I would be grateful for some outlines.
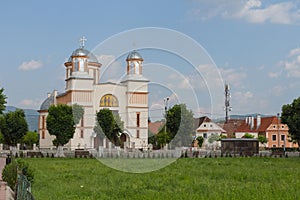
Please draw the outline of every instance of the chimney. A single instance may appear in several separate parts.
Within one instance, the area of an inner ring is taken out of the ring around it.
[[[53,92],[53,96],[56,97],[57,95],[57,90],[54,90]]]
[[[47,94],[48,99],[51,95],[51,93],[47,93]]]
[[[253,116],[249,118],[251,118],[250,121],[251,119],[250,126],[252,131],[254,127],[254,117]]]
[[[257,115],[257,128],[259,128],[261,124],[261,116],[259,115]]]
[[[248,117],[245,118],[245,123],[248,124]]]

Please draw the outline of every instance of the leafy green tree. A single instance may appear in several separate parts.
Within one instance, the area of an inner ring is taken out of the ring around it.
[[[121,144],[120,139],[120,132],[121,134],[124,130],[124,122],[123,122],[118,114],[113,114],[111,110],[104,108],[105,109],[101,109],[96,115],[97,123],[95,127],[94,126],[94,131],[98,134],[103,135],[103,134],[113,143],[117,146],[118,146]]]
[[[72,105],[73,115],[75,125],[76,124],[78,124],[80,120],[81,119],[82,119],[84,114],[84,110],[83,107],[77,104],[73,104],[75,105]]]
[[[6,108],[5,104],[8,102],[6,102],[6,98],[7,98],[3,92],[4,92],[4,88],[1,88],[0,91],[0,115],[4,113],[3,112]]]
[[[203,144],[204,140],[205,139],[201,136],[198,136],[196,139],[198,143],[198,147],[200,147],[201,148]]]
[[[177,104],[167,111],[167,115],[166,117],[167,121],[166,126],[167,124],[167,132],[169,136],[169,140],[172,140],[172,146],[190,146],[193,140],[194,126],[194,120],[192,111],[187,109],[186,105],[184,104]]]
[[[300,98],[299,96],[296,100],[295,98],[291,104],[287,104],[282,106],[282,112],[281,117],[282,123],[284,123],[288,125],[290,137],[291,137],[291,140],[297,142],[298,144],[299,150],[300,148]]]
[[[25,134],[27,135],[24,135],[23,139],[23,143],[32,148],[33,146],[33,144],[37,144],[38,142],[38,133],[36,132],[31,132],[29,131]]]
[[[166,133],[164,129],[165,128],[161,129],[159,133],[156,136],[156,140],[157,144],[156,148],[158,148],[158,149],[162,148],[167,144],[170,142],[170,137],[168,133],[167,132]]]
[[[56,157],[64,157],[63,150],[63,145],[64,145],[69,142],[69,140],[73,137],[75,130],[75,124],[74,120],[72,107],[67,105],[61,104],[57,105],[54,105],[50,106],[48,111],[49,113],[46,120],[48,130],[50,135],[55,135],[56,137],[56,141],[58,145],[57,154],[56,152]]]
[[[4,142],[4,137],[2,133],[1,134],[1,129],[0,131],[0,143],[3,144]]]
[[[263,144],[263,145],[268,142],[267,138],[265,136],[261,135],[259,135],[258,138],[259,142]]]
[[[242,135],[242,138],[254,138],[254,135],[247,133],[245,133],[243,137]]]
[[[4,142],[9,145],[14,147],[18,144],[16,143],[21,143],[24,135],[26,134],[28,130],[28,126],[25,118],[25,114],[23,110],[21,110],[17,109],[16,111],[3,114],[0,118],[0,122],[1,134],[2,132],[4,138]]]
[[[220,136],[217,134],[211,134],[208,139],[208,142],[212,144],[213,143],[220,140]]]

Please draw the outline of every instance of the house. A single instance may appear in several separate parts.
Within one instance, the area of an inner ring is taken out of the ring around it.
[[[244,120],[240,119],[229,119],[228,122],[221,124],[217,124],[221,127],[226,131],[227,137],[228,138],[234,138],[236,137],[235,134],[238,127],[242,124]]]
[[[256,138],[261,135],[267,138],[268,142],[265,146],[270,148],[271,147],[297,147],[297,144],[290,142],[288,137],[289,133],[288,130],[289,130],[287,125],[282,123],[279,118],[275,116],[265,117],[261,117],[259,114],[256,118],[252,116],[250,117],[246,117],[246,118],[236,130],[235,134],[236,138],[241,138],[247,133],[253,135],[255,139]]]
[[[159,133],[159,131],[163,128],[164,124],[164,122],[162,121],[158,121],[154,122],[149,122],[148,124],[148,128],[151,135],[155,135]]]
[[[215,136],[218,137],[219,137],[222,135],[227,136],[225,130],[215,123],[209,118],[206,116],[194,120],[196,121],[195,122],[195,128],[196,126],[195,134],[195,138],[202,136],[204,139],[203,145],[202,146],[207,148],[212,145],[215,145],[216,147],[220,147],[220,142],[218,141],[214,141],[209,139]]]

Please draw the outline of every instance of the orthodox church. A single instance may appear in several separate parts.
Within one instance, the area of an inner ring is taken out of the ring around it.
[[[64,147],[72,149],[81,148],[97,148],[100,146],[108,147],[109,144],[108,139],[101,139],[93,130],[96,124],[96,113],[103,108],[107,108],[120,115],[121,119],[124,123],[124,131],[121,135],[121,139],[124,143],[124,147],[129,148],[146,148],[148,144],[148,80],[143,75],[143,58],[136,50],[129,53],[126,59],[126,67],[124,67],[125,77],[120,83],[113,83],[109,82],[105,83],[100,82],[101,65],[98,61],[95,55],[84,48],[84,39],[81,46],[72,53],[68,61],[64,63],[66,69],[65,90],[61,94],[54,90],[52,93],[48,93],[47,97],[40,107],[39,114],[39,141],[40,148],[50,148],[54,146],[52,142],[55,137],[50,135],[47,130],[46,123],[46,119],[48,114],[48,110],[51,105],[64,104],[70,105],[77,104],[84,108],[84,115],[77,126],[73,138]]]

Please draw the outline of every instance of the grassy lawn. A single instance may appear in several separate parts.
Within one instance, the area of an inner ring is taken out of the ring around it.
[[[32,191],[35,198],[39,200],[56,199],[62,200],[69,199],[75,200],[94,199],[168,199],[185,199],[189,200],[194,199],[252,199],[300,199],[300,158],[217,158],[195,159],[188,158],[180,159],[168,166],[155,172],[137,174],[121,172],[110,168],[104,165],[96,159],[74,159],[68,158],[64,159],[48,158],[31,158],[26,160],[34,170],[35,181],[32,187]]]

